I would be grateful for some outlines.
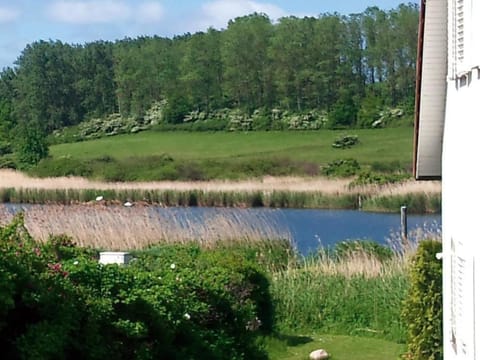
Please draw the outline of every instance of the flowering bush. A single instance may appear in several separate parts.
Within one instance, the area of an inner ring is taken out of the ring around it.
[[[272,328],[272,312],[267,279],[252,263],[239,257],[204,252],[194,248],[185,248],[170,252],[172,256],[161,257],[146,253],[140,256],[128,266],[100,265],[90,250],[76,248],[68,238],[53,238],[46,244],[38,245],[24,228],[22,215],[18,215],[11,224],[0,228],[0,345],[6,358],[70,358],[99,359],[113,356],[117,359],[194,359],[263,359],[267,357],[254,341],[261,330],[268,331]]]

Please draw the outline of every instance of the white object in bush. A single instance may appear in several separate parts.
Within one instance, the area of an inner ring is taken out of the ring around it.
[[[99,262],[103,264],[115,264],[126,265],[132,258],[131,254],[127,252],[100,252],[100,257]]]

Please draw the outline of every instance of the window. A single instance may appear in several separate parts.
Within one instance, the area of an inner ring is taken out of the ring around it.
[[[457,0],[455,6],[455,13],[454,17],[455,35],[454,39],[455,43],[455,61],[458,67],[464,62],[465,56],[465,13],[464,0]]]
[[[450,8],[450,14],[449,18],[450,24],[450,57],[451,55],[450,71],[452,79],[458,78],[470,72],[475,67],[480,65],[480,58],[477,59],[478,46],[473,40],[476,38],[475,33],[479,33],[480,28],[474,19],[478,16],[474,14],[479,10],[478,0],[449,0]]]
[[[454,352],[458,355],[458,359],[462,359],[475,360],[475,294],[474,257],[467,253],[462,243],[457,243],[451,238],[451,264],[450,283],[451,281],[450,296],[451,302],[450,317],[451,325],[449,339]]]

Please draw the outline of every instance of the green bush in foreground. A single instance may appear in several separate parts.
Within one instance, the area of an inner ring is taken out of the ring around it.
[[[272,327],[273,312],[268,292],[268,281],[261,271],[247,259],[222,253],[204,254],[194,247],[174,250],[174,258],[161,258],[146,253],[128,266],[100,265],[91,251],[75,248],[67,237],[53,238],[45,245],[35,243],[23,226],[23,220],[20,214],[11,224],[0,228],[0,344],[4,357],[11,359],[52,359],[65,358],[102,359],[113,356],[118,359],[266,359],[256,340],[261,329],[267,334]]]
[[[436,253],[442,252],[442,244],[434,240],[426,240],[419,244],[417,251],[412,260],[410,272],[410,286],[406,300],[403,309],[403,317],[407,325],[407,332],[408,358],[419,360],[439,360],[443,358],[442,316],[443,312],[442,303],[442,262],[436,259]]]

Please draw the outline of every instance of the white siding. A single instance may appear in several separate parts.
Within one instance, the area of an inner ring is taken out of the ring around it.
[[[478,110],[480,103],[480,74],[476,68],[467,74],[462,82],[458,79],[450,79],[448,83],[443,155],[442,194],[443,259],[444,287],[444,360],[480,360],[479,338],[480,330],[479,313],[480,309],[479,284],[480,277],[478,256],[480,252],[479,216],[480,192],[479,182],[480,176],[480,166],[478,166],[478,156],[480,152],[480,118]],[[452,333],[456,338],[456,353],[452,341]]]
[[[480,66],[480,43],[479,39],[480,29],[480,1],[476,0],[477,1],[472,1],[471,8],[472,8],[471,17],[471,24],[472,28],[471,35],[472,33],[471,40],[471,64],[474,68]]]
[[[445,113],[446,83],[447,73],[447,0],[430,0],[426,2],[425,15],[425,23],[423,47],[422,74],[419,115],[420,119],[418,128],[416,178],[429,178],[441,176],[441,161],[443,128]]]

